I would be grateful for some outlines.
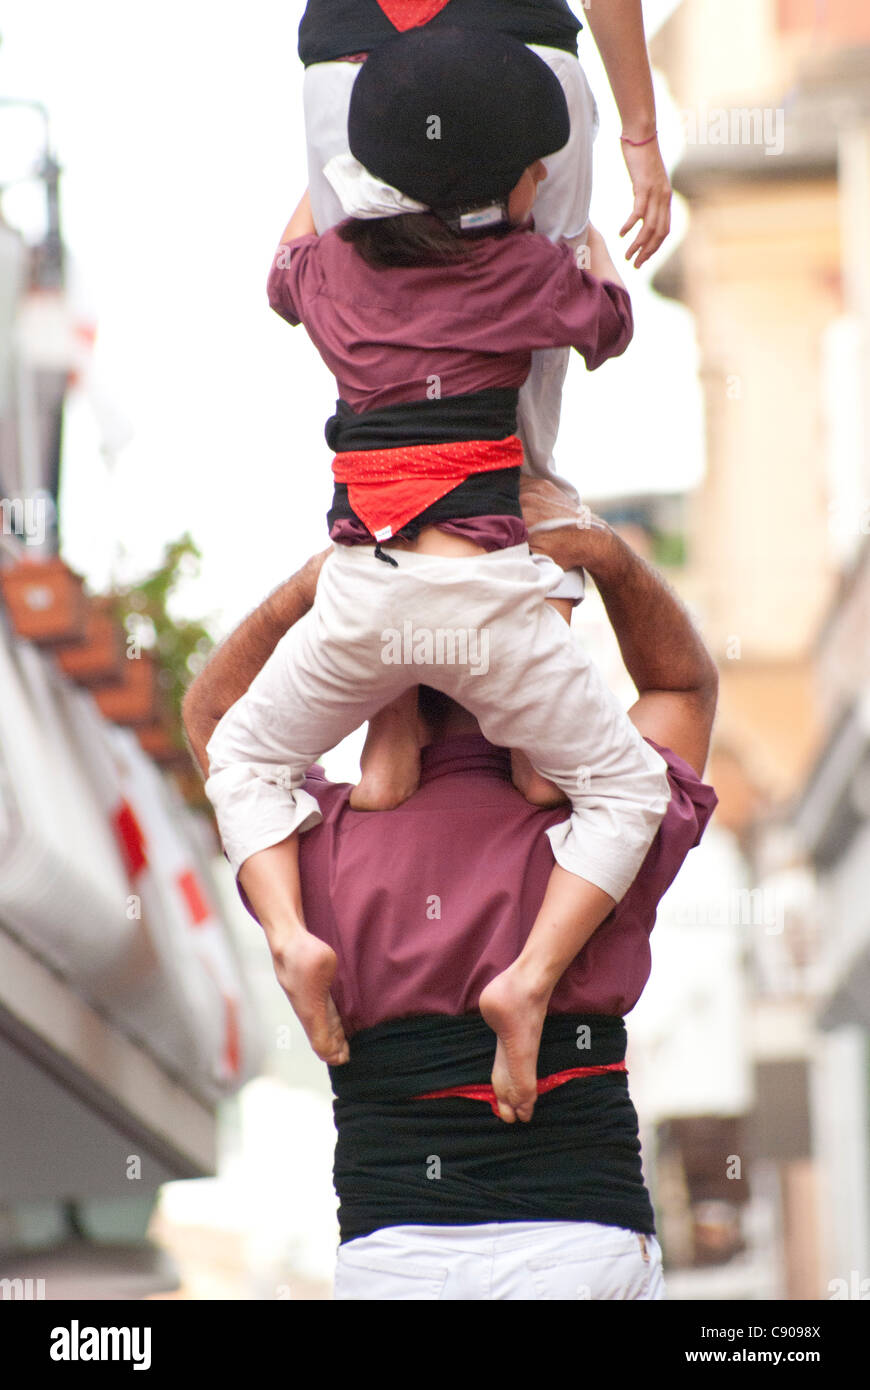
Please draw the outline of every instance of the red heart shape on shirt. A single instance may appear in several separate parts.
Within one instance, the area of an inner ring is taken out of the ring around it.
[[[377,0],[379,6],[394,27],[401,32],[424,25],[445,8],[450,0]]]

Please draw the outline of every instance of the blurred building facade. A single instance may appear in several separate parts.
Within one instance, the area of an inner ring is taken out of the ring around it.
[[[256,1073],[262,1043],[256,1011],[208,863],[216,850],[203,825],[137,738],[136,720],[103,713],[98,699],[113,687],[83,675],[82,655],[94,655],[87,626],[93,601],[57,555],[64,401],[80,364],[76,330],[64,286],[57,166],[46,152],[34,178],[44,189],[46,216],[43,234],[31,243],[0,214],[0,1107],[0,1299],[135,1298],[178,1285],[178,1269],[145,1235],[158,1192],[167,1181],[211,1174],[217,1164],[218,1106]],[[71,676],[61,664],[72,653],[81,661]],[[144,661],[119,661],[119,668],[144,668]]]
[[[721,798],[716,820],[735,837],[746,873],[745,894],[723,913],[741,940],[746,1012],[730,1041],[748,1066],[752,1089],[744,1113],[725,1116],[739,1126],[717,1136],[712,1115],[697,1115],[694,1131],[660,1127],[661,1158],[679,1155],[684,1193],[690,1172],[709,1167],[707,1180],[694,1179],[698,1202],[728,1204],[728,1164],[738,1217],[731,1249],[721,1228],[680,1256],[684,1267],[740,1262],[740,1249],[773,1242],[775,1264],[740,1293],[688,1281],[681,1296],[870,1297],[870,1065],[870,393],[870,8],[852,0],[683,0],[653,40],[653,61],[669,81],[685,137],[685,152],[671,177],[690,207],[689,234],[655,276],[656,289],[687,304],[696,320],[706,418],[707,475],[689,503],[686,568],[679,585],[696,608],[721,670],[720,707],[709,774]],[[749,1191],[738,1201],[734,1157],[741,1159]]]

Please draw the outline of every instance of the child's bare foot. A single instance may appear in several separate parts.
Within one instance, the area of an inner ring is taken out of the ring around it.
[[[568,802],[569,798],[556,784],[541,776],[534,768],[526,755],[518,750],[512,750],[511,755],[512,779],[514,785],[531,804],[541,807],[554,807]]]
[[[337,966],[337,955],[327,944],[303,929],[298,929],[286,943],[272,948],[275,973],[305,1031],[312,1048],[319,1057],[330,1065],[338,1065],[349,1061],[349,1047],[338,1012],[330,993],[330,988]]]
[[[487,985],[480,996],[479,1006],[481,1014],[497,1036],[495,1060],[491,1079],[501,1118],[511,1124],[517,1119],[527,1122],[531,1119],[537,1097],[537,1062],[542,1030],[551,991],[530,984],[521,967],[515,963]]]
[[[360,811],[390,810],[402,804],[418,789],[420,776],[420,743],[416,686],[379,711],[371,720],[361,758],[362,779],[352,790],[349,800],[352,809]]]

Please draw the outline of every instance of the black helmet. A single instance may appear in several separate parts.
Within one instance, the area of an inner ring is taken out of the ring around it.
[[[348,123],[350,153],[375,176],[443,215],[488,203],[504,202],[526,168],[537,160],[562,148],[570,134],[570,117],[561,84],[546,63],[521,42],[496,32],[456,26],[433,29],[424,26],[389,38],[370,52],[352,87]]]

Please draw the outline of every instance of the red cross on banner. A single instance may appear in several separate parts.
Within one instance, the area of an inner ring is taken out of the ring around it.
[[[402,32],[424,25],[445,8],[450,0],[377,0],[380,8],[398,31]]]

